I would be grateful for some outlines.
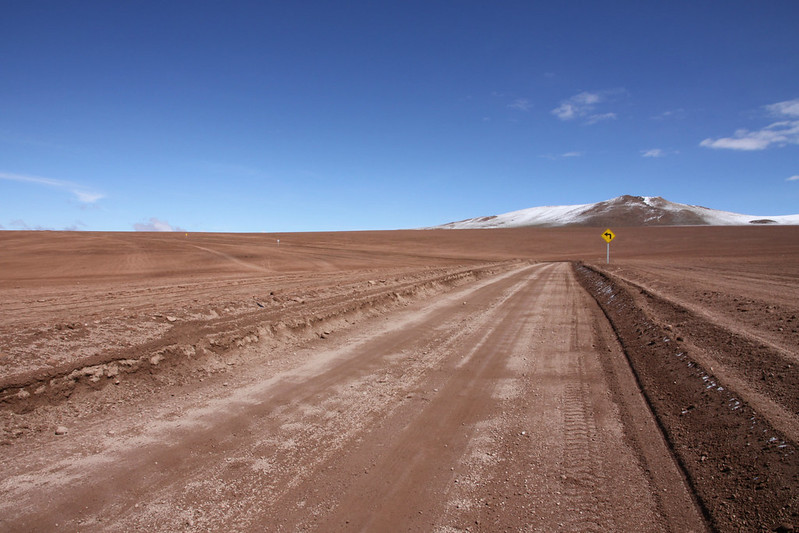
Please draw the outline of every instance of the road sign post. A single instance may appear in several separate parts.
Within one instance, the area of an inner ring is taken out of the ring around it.
[[[615,234],[609,229],[606,229],[604,233],[602,234],[602,238],[606,241],[607,245],[606,258],[606,263],[610,263],[610,245],[611,241],[615,238]]]

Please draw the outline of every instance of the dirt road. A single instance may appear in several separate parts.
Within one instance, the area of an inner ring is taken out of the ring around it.
[[[336,335],[306,343],[298,350],[271,357],[268,366],[255,359],[204,381],[156,391],[136,405],[123,404],[72,422],[67,435],[31,437],[26,446],[7,447],[0,463],[0,528],[4,531],[294,531],[298,530],[341,531],[550,531],[704,530],[704,523],[640,394],[617,342],[596,303],[578,285],[568,263],[545,263],[519,268],[462,286],[433,301],[420,301]]]

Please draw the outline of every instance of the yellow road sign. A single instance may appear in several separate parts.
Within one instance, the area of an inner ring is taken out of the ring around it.
[[[609,229],[608,229],[602,234],[602,238],[608,243],[609,243],[615,238],[615,234]]]

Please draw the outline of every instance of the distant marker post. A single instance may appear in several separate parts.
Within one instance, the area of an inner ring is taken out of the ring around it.
[[[606,261],[609,265],[610,259],[610,245],[611,241],[615,238],[615,234],[609,229],[607,229],[602,233],[602,238],[606,241],[607,245]]]

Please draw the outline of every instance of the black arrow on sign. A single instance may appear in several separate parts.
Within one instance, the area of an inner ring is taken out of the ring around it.
[[[613,235],[611,233],[607,232],[603,234],[605,235],[603,236],[610,237]]]

